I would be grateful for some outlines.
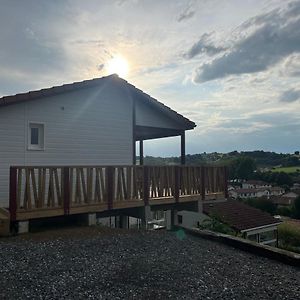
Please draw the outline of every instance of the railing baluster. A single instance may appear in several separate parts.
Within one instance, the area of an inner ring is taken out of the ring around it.
[[[147,166],[144,166],[143,169],[143,193],[144,203],[145,205],[149,205],[149,170]]]
[[[64,167],[62,170],[63,176],[62,175],[63,181],[63,185],[62,183],[63,188],[63,192],[64,210],[64,214],[67,215],[69,214],[70,210],[70,186],[71,188],[70,179],[70,170],[68,167]]]

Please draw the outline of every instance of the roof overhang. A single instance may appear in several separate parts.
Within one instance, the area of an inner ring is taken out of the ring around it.
[[[135,128],[135,137],[136,141],[141,140],[146,140],[162,138],[168,137],[179,136],[184,133],[184,130],[177,129],[161,128],[157,127],[141,126],[136,125]]]
[[[264,229],[280,225],[283,222],[276,222],[278,223],[274,223],[261,226],[253,228],[252,228],[241,230],[240,231],[241,233],[257,230]]]

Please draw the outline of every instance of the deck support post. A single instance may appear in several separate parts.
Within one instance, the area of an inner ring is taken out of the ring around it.
[[[139,143],[139,164],[142,165],[144,164],[144,157],[143,144],[143,140],[140,140]]]
[[[130,228],[129,227],[129,217],[125,215],[120,215],[119,218],[119,228],[126,229]]]
[[[141,223],[141,227],[146,230],[149,229],[148,223],[151,219],[152,218],[151,209],[149,205],[145,205],[147,206],[144,206],[144,210],[142,219]]]
[[[9,192],[9,205],[10,219],[11,221],[15,221],[16,220],[17,204],[17,169],[14,167],[10,167],[10,173]]]
[[[178,224],[178,211],[176,210],[169,210],[167,211],[166,212],[166,229],[169,230],[173,230],[175,225],[176,227]]]
[[[185,132],[184,130],[181,134],[181,165],[185,165],[186,162],[185,157]]]

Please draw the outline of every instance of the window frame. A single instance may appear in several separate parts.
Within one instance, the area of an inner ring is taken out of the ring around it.
[[[44,151],[45,149],[45,123],[32,121],[29,121],[28,124],[28,131],[27,146],[27,150],[34,151]],[[32,128],[38,128],[38,144],[31,144],[31,132]]]

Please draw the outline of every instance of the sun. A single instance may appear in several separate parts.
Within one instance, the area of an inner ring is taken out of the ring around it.
[[[107,62],[107,64],[106,68],[108,73],[111,74],[118,74],[119,77],[125,78],[128,74],[129,69],[127,60],[125,59],[121,56],[114,56],[112,59]]]

